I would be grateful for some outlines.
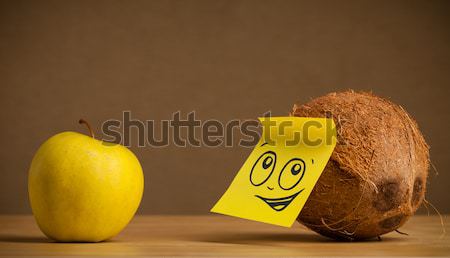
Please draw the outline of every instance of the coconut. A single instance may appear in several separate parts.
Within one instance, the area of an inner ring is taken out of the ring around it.
[[[297,220],[315,232],[334,239],[359,240],[378,237],[401,227],[418,208],[424,199],[427,178],[429,167],[429,149],[416,123],[402,107],[370,93],[359,93],[352,91],[333,93],[314,99],[305,105],[294,105],[291,115],[303,117],[326,117],[333,118],[336,125],[337,137],[337,144],[325,168]]]

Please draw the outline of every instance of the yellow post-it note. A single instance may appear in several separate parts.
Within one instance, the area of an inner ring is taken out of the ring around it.
[[[332,119],[322,118],[290,117],[265,117],[259,119],[262,125],[262,136],[258,143],[235,177],[228,189],[211,210],[213,212],[247,219],[281,226],[290,227],[298,216],[326,165],[336,144],[336,129]]]

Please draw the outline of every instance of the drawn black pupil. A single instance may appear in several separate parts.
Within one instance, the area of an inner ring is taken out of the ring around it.
[[[262,165],[263,169],[266,169],[270,167],[273,161],[273,158],[271,157],[266,157],[264,160]]]
[[[292,165],[291,172],[294,176],[295,175],[299,174],[299,173],[301,170],[301,165],[299,164],[295,164],[293,167]]]

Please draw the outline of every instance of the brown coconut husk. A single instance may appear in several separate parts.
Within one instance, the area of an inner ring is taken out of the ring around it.
[[[333,117],[337,131],[337,144],[332,155],[297,220],[312,230],[326,236],[337,239],[354,240],[373,238],[397,229],[402,226],[421,204],[424,198],[429,165],[429,149],[416,123],[402,107],[370,93],[358,93],[351,91],[333,93],[315,99],[304,105],[294,105],[291,115],[305,117]]]

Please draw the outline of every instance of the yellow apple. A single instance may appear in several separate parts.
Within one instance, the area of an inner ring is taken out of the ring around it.
[[[31,207],[38,225],[44,234],[57,241],[66,242],[97,242],[112,238],[126,226],[135,214],[142,197],[144,186],[144,179],[141,166],[135,155],[128,149],[121,145],[104,142],[76,132],[63,132],[48,139],[39,149],[33,158],[29,172],[28,190]],[[87,123],[80,119],[80,123]]]

